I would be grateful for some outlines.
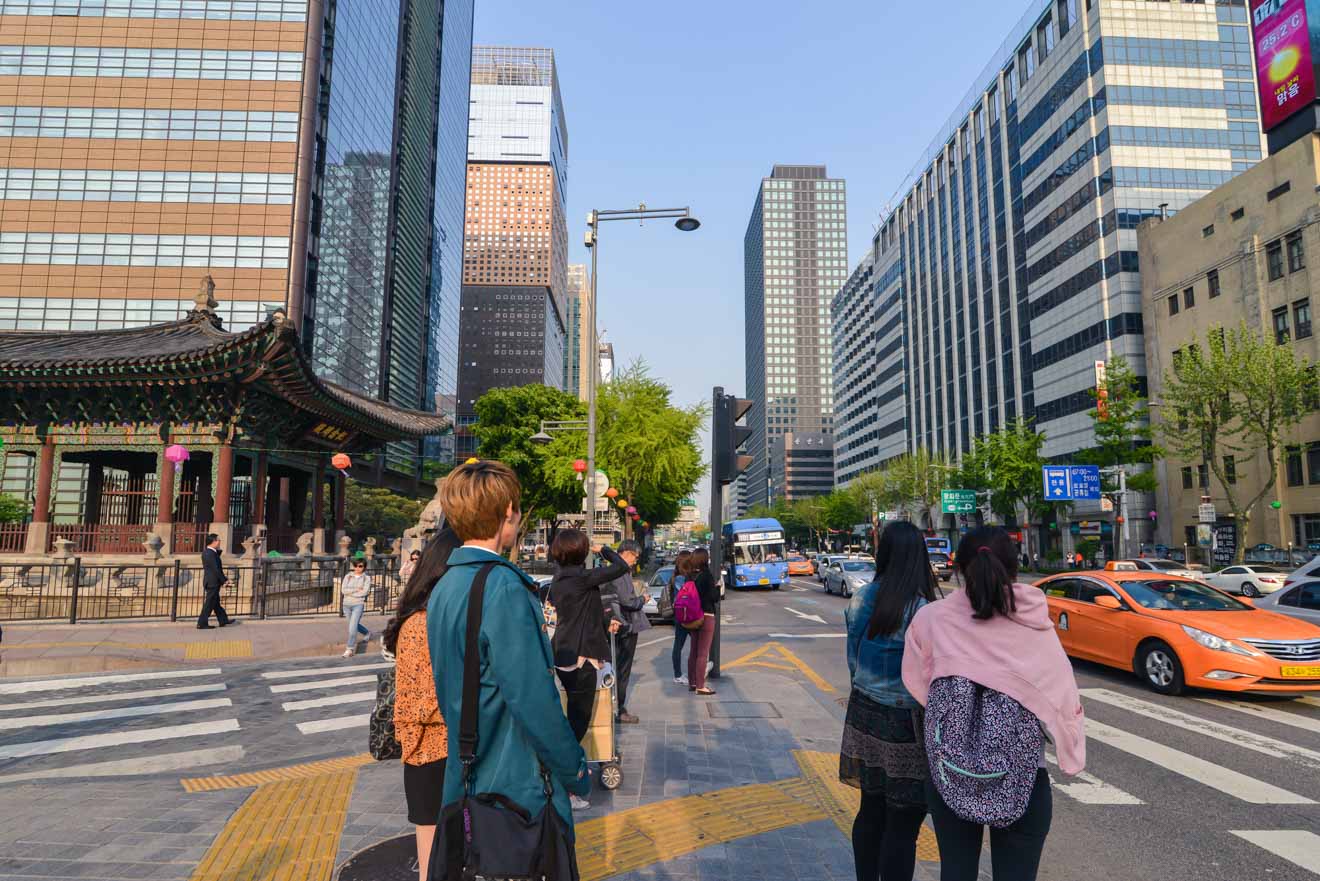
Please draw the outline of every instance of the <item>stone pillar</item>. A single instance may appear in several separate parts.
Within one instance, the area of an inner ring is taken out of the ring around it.
[[[268,477],[268,455],[264,450],[257,454],[252,494],[253,511],[251,520],[254,525],[267,526],[266,519],[266,493]]]
[[[324,553],[328,551],[325,539],[325,507],[324,503],[325,473],[327,465],[327,459],[324,455],[318,457],[311,483],[312,491],[312,519],[311,523],[313,536],[312,552],[317,554]]]
[[[175,465],[166,458],[163,452],[164,446],[168,445],[168,434],[166,434],[159,459],[158,478],[158,503],[154,533],[161,538],[163,552],[170,553],[173,549],[174,509]]]
[[[25,547],[25,552],[31,554],[42,554],[46,553],[50,530],[50,520],[55,460],[55,449],[53,437],[47,435],[38,454],[38,474],[32,519],[27,532]]]
[[[218,535],[225,551],[230,550],[233,534],[229,519],[230,495],[233,476],[233,448],[228,442],[221,444],[217,452],[217,463],[215,483],[213,494],[214,501],[210,531]]]

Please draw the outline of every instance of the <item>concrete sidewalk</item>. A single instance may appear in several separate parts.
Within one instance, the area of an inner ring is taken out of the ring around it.
[[[343,651],[347,635],[346,620],[336,615],[310,615],[302,618],[286,617],[259,620],[237,617],[238,625],[199,631],[194,622],[91,622],[74,625],[6,623],[0,647],[0,678],[172,667],[191,663],[210,664],[217,660],[276,659],[335,655]],[[369,646],[358,651],[378,651],[378,635],[389,618],[385,615],[367,615],[362,621],[374,634]]]

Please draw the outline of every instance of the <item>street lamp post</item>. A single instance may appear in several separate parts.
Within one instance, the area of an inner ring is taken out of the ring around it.
[[[585,236],[585,245],[592,251],[591,272],[591,300],[588,311],[587,326],[594,339],[596,332],[596,320],[598,277],[598,243],[599,223],[609,221],[635,220],[639,223],[648,219],[673,219],[678,230],[688,233],[699,228],[700,222],[691,213],[690,208],[649,209],[642,202],[637,208],[617,210],[593,209],[588,216],[588,229]],[[587,469],[584,488],[588,499],[595,499],[597,404],[597,379],[599,368],[599,345],[591,354],[591,364],[588,371],[587,395],[588,399],[587,436]],[[590,534],[594,537],[596,522],[594,507],[590,514]]]

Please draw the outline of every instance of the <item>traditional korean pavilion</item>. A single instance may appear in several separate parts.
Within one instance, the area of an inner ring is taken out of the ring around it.
[[[62,537],[78,555],[141,555],[149,533],[159,535],[166,555],[198,553],[208,532],[219,533],[234,551],[248,536],[261,535],[266,550],[292,551],[300,534],[313,534],[312,553],[329,553],[344,521],[345,476],[330,464],[335,453],[362,454],[394,442],[442,433],[450,426],[445,416],[392,406],[320,379],[314,373],[296,331],[283,312],[274,312],[265,322],[234,334],[221,327],[209,277],[196,298],[196,306],[182,320],[132,329],[70,332],[0,332],[0,460],[5,492],[25,497],[32,509],[28,524],[0,524],[0,554],[45,554]],[[186,449],[188,456],[177,468],[164,453],[173,444]]]

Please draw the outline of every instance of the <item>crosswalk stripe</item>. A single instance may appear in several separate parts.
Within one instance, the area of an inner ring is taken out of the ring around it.
[[[0,759],[27,757],[122,745],[143,743],[238,731],[240,727],[237,719],[227,719],[218,721],[178,725],[159,728],[119,731],[100,734],[0,745]]]
[[[270,690],[273,694],[338,687],[344,685],[353,685],[368,682],[375,682],[378,677],[374,674],[305,682],[290,683],[270,686]]]
[[[1256,804],[1314,804],[1313,800],[1263,782],[1248,776],[1128,732],[1088,719],[1086,725],[1086,732],[1088,737],[1243,801]]]
[[[1143,805],[1143,801],[1135,796],[1095,777],[1084,771],[1073,776],[1053,779],[1053,788],[1063,793],[1079,803],[1095,805]],[[1057,759],[1054,754],[1047,752],[1047,759],[1057,766]]]
[[[1197,698],[1196,700],[1209,705],[1237,711],[1254,717],[1305,730],[1320,733],[1320,719],[1296,713],[1292,713],[1255,703],[1220,700],[1207,698]]]
[[[333,695],[325,697],[298,701],[285,702],[281,708],[286,712],[292,712],[328,706],[333,706],[346,703],[353,703],[374,700],[377,694],[372,690],[352,693],[344,695]]]
[[[1268,851],[1281,858],[1320,876],[1320,835],[1304,830],[1261,830],[1257,831],[1237,830],[1229,830],[1232,834]]]
[[[10,730],[31,727],[41,727],[84,722],[167,714],[233,706],[230,698],[218,698],[125,707],[83,712],[29,716],[21,718],[0,720],[0,730]]]
[[[192,770],[209,765],[222,764],[242,759],[245,753],[244,747],[235,745],[201,750],[192,749],[180,752],[152,755],[129,759],[69,765],[13,774],[0,775],[0,784],[46,779],[66,779],[78,777],[109,777],[154,774],[178,770]]]
[[[337,674],[367,670],[374,670],[390,668],[394,666],[394,662],[384,662],[380,663],[345,665],[330,667],[323,667],[265,672],[261,674],[262,678],[272,680],[289,679],[312,675]]]
[[[1293,701],[1296,703],[1312,707],[1320,708],[1320,699],[1308,697],[1303,697]]]
[[[356,715],[330,718],[300,723],[296,726],[302,734],[310,734],[347,729],[360,726],[364,728],[369,724],[370,714],[360,714]]]
[[[1128,711],[1166,724],[1277,758],[1293,759],[1309,767],[1320,769],[1320,753],[1295,744],[1271,738],[1195,716],[1128,695],[1104,689],[1083,689],[1081,693],[1083,697]]]
[[[142,672],[136,673],[74,678],[41,680],[7,683],[0,683],[0,694],[18,694],[44,692],[125,682],[135,682],[179,678],[194,678],[221,674],[221,668],[209,668],[208,669]]]
[[[20,703],[0,703],[0,712],[37,709],[52,707],[64,707],[184,695],[225,691],[228,685],[222,683],[207,683],[205,684],[96,695],[71,696]]]

